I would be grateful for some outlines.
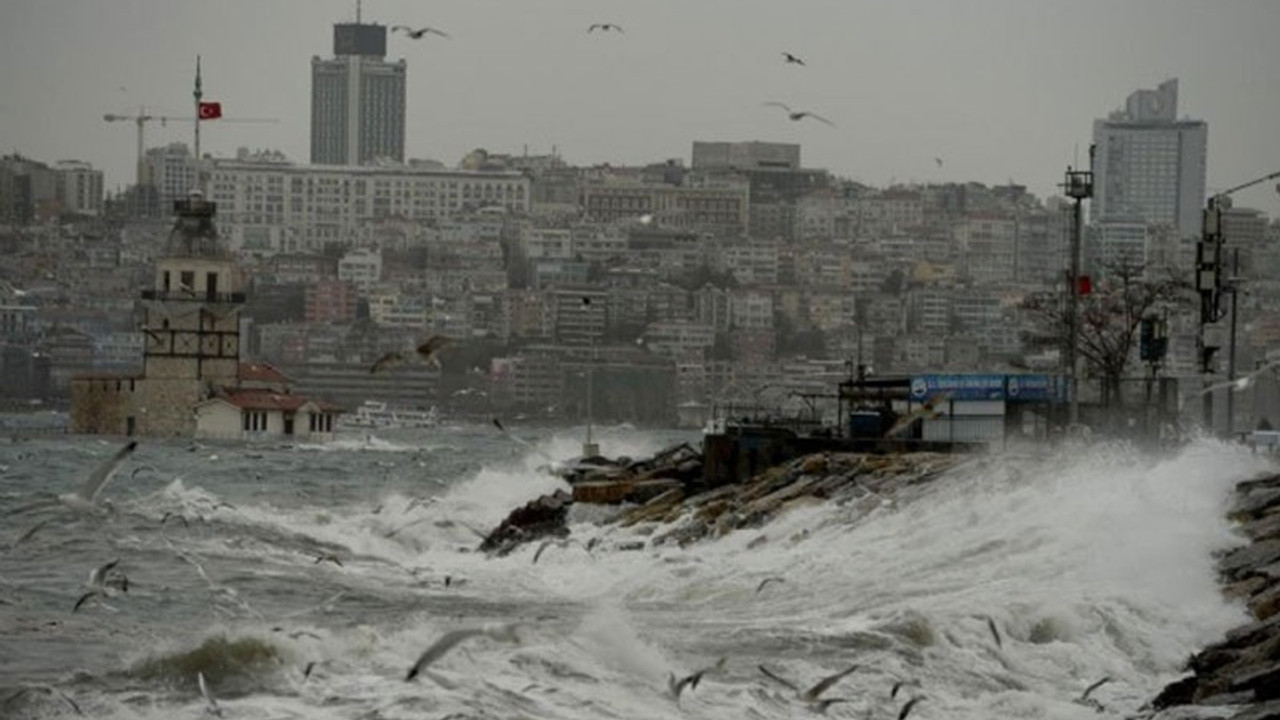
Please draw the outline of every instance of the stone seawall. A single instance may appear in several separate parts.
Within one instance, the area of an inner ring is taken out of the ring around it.
[[[1228,632],[1225,638],[1191,657],[1187,667],[1191,674],[1167,686],[1152,703],[1157,710],[1186,705],[1219,706],[1238,706],[1241,710],[1228,716],[1233,720],[1280,720],[1280,473],[1240,483],[1237,487],[1231,518],[1240,524],[1240,529],[1250,542],[1223,555],[1218,564],[1226,593],[1245,602],[1255,621]]]

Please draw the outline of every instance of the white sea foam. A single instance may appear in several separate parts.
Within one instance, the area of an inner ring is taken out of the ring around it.
[[[826,693],[853,701],[830,707],[830,717],[895,717],[905,695],[888,699],[893,681],[909,680],[908,694],[926,695],[911,717],[952,719],[1125,717],[1175,676],[1186,655],[1246,618],[1239,604],[1224,599],[1217,585],[1213,553],[1241,542],[1224,517],[1232,485],[1264,469],[1264,459],[1234,446],[1204,440],[1156,461],[1115,444],[1038,457],[1012,454],[973,457],[929,483],[903,488],[889,500],[800,506],[761,526],[683,547],[652,544],[667,526],[622,528],[585,521],[592,513],[574,512],[573,538],[600,538],[592,557],[577,547],[551,548],[533,565],[535,542],[499,559],[465,551],[479,543],[462,522],[487,531],[513,508],[565,484],[539,469],[539,455],[486,457],[482,468],[430,491],[439,499],[423,504],[401,489],[373,493],[369,502],[335,505],[312,501],[239,502],[215,528],[189,533],[171,529],[174,541],[216,556],[225,570],[247,560],[262,578],[286,572],[378,598],[378,614],[318,612],[281,619],[223,618],[215,630],[267,638],[285,652],[277,691],[219,700],[234,717],[350,717],[375,712],[389,718],[425,716],[703,718],[806,717],[810,714],[755,669],[762,663],[805,686],[856,661],[864,666]],[[518,647],[482,639],[453,651],[413,684],[402,680],[417,654],[443,632],[478,621],[465,616],[472,602],[506,603],[528,626]],[[161,718],[200,707],[125,704],[106,694],[93,703],[95,716]],[[170,483],[161,499],[179,507],[205,506],[221,496],[193,471],[192,479]],[[678,706],[665,695],[665,676],[711,665],[725,655],[726,667],[683,695]],[[315,564],[297,550],[309,541],[349,548],[344,568]],[[576,454],[580,434],[569,432],[537,441],[539,449],[558,457]],[[630,441],[620,432],[607,453],[640,456],[664,445],[651,437]],[[1104,674],[1115,679],[1093,694],[1108,709],[1101,715],[1070,701]],[[166,653],[196,646],[202,637],[166,638]],[[289,638],[270,629],[278,622],[321,637]],[[423,587],[400,568],[431,568]],[[311,680],[299,681],[301,665],[320,662]],[[562,622],[541,622],[538,608],[553,608]],[[444,575],[467,580],[462,589],[442,587]],[[997,646],[986,620],[996,623],[1003,646]],[[389,539],[386,530],[421,519]],[[757,594],[761,579],[783,577]],[[620,550],[620,544],[640,542],[643,550]]]

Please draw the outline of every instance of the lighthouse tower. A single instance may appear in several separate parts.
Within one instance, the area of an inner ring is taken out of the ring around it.
[[[174,202],[175,224],[156,262],[152,287],[142,290],[144,347],[143,372],[136,376],[86,375],[74,377],[71,388],[71,423],[73,432],[152,436],[192,436],[196,428],[195,406],[227,387],[237,385],[240,356],[239,314],[245,298],[235,260],[218,238],[214,221],[217,206],[195,191],[188,198]]]
[[[145,335],[143,379],[135,394],[136,432],[142,435],[190,435],[194,430],[193,406],[216,393],[219,388],[236,384],[240,354],[239,313],[245,298],[234,258],[218,238],[215,225],[216,205],[195,191],[184,200],[174,201],[176,220],[163,252],[156,262],[153,287],[141,292],[145,314],[143,329]]]

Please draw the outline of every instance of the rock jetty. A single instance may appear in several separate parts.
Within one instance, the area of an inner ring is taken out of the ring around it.
[[[744,482],[699,491],[697,487],[672,487],[636,507],[622,511],[610,521],[624,527],[650,522],[671,525],[670,529],[656,534],[651,541],[654,546],[672,543],[684,546],[702,539],[721,536],[736,530],[761,527],[786,510],[818,501],[863,502],[875,507],[888,500],[886,494],[903,485],[926,482],[966,458],[955,454],[917,453],[890,455],[873,455],[853,453],[821,453],[801,457],[782,465],[772,467]]]
[[[570,533],[566,524],[569,506],[575,502],[619,506],[619,511],[603,523],[627,527],[643,523],[670,526],[667,530],[654,534],[648,544],[655,546],[672,543],[682,546],[702,539],[721,536],[738,529],[761,527],[786,509],[819,501],[866,503],[868,508],[883,504],[897,487],[929,481],[940,473],[962,461],[967,456],[936,453],[881,455],[830,452],[808,455],[768,469],[741,483],[710,487],[703,481],[700,453],[683,444],[669,448],[646,460],[589,458],[561,471],[573,488],[572,495],[563,491],[541,497],[514,511],[482,541],[480,551],[503,556],[524,543],[550,537],[562,537]]]
[[[1254,618],[1253,622],[1228,632],[1224,638],[1191,657],[1186,668],[1191,674],[1168,685],[1152,702],[1153,709],[1160,710],[1186,705],[1241,706],[1240,710],[1229,717],[1233,720],[1280,720],[1280,474],[1239,483],[1231,518],[1240,524],[1240,529],[1251,542],[1222,555],[1218,564],[1226,594],[1243,600]]]

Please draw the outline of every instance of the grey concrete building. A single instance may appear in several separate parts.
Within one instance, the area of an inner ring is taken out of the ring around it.
[[[1177,118],[1178,81],[1172,78],[1153,90],[1139,90],[1129,95],[1124,109],[1112,113],[1108,118],[1095,120],[1093,135],[1096,152],[1094,160],[1094,196],[1090,211],[1090,220],[1104,223],[1113,219],[1138,220],[1151,224],[1168,224],[1177,227],[1180,237],[1200,234],[1205,196],[1207,135],[1207,124],[1203,121]]]
[[[322,165],[356,165],[388,160],[403,162],[405,141],[406,65],[404,59],[390,63],[386,59],[386,27],[378,24],[363,24],[358,22],[334,25],[334,57],[325,60],[317,56],[312,57],[311,163]]]

